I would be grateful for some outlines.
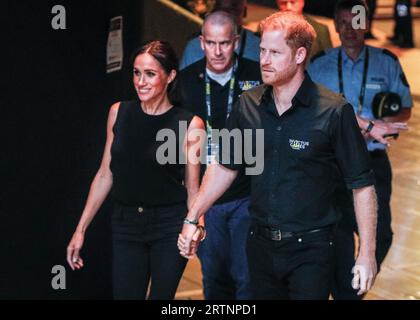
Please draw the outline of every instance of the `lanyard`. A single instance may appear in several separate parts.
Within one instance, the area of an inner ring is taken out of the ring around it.
[[[359,96],[358,114],[361,114],[363,106],[365,94],[365,92],[367,77],[369,61],[369,52],[368,47],[365,47],[365,51],[364,66],[363,74],[362,83]],[[338,54],[338,67],[339,85],[340,93],[342,93],[344,97],[344,92],[343,76],[342,63],[342,53],[341,48]]]
[[[208,145],[207,143],[207,164],[209,165],[214,157],[215,157],[218,149],[217,143],[213,143],[212,139],[211,108],[211,90],[210,79],[206,71],[205,76],[205,97],[207,109],[207,118],[206,122],[207,136]],[[228,118],[232,110],[234,95],[234,91],[236,79],[236,73],[238,66],[238,60],[236,60],[232,71],[232,77],[229,84],[229,88],[227,110],[227,116]]]

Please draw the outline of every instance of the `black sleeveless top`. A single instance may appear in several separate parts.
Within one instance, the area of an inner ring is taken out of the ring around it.
[[[116,200],[126,205],[139,206],[163,206],[186,202],[187,194],[184,183],[185,162],[180,161],[180,149],[186,132],[180,132],[180,121],[186,129],[193,118],[193,114],[178,107],[173,107],[162,115],[149,115],[144,112],[138,101],[121,102],[113,129],[114,137],[111,149],[111,159],[110,168],[113,174],[113,184],[112,193]],[[173,154],[174,159],[168,164],[160,164],[157,159],[158,148],[165,157]],[[165,135],[163,141],[157,141],[157,134],[162,129],[170,129],[173,134],[172,140]],[[170,152],[165,146],[171,147]]]

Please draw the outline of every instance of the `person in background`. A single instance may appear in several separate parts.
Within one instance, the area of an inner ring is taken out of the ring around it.
[[[311,24],[314,29],[316,33],[316,37],[313,43],[312,48],[310,53],[310,57],[315,55],[324,50],[326,50],[332,47],[331,37],[327,26],[317,21],[309,15],[303,14],[303,10],[305,5],[305,0],[276,0],[277,5],[280,11],[289,11],[300,15],[304,15],[305,19]]]
[[[189,7],[194,14],[202,18],[207,14],[209,10],[209,6],[208,2],[210,2],[211,1],[201,0],[192,0],[194,1],[189,1],[188,4]]]
[[[246,29],[242,28],[243,20],[247,14],[247,0],[216,0],[212,12],[220,11],[224,11],[234,16],[240,38],[239,39],[239,43],[235,51],[239,57],[246,58],[253,61],[259,61],[259,48],[260,38],[250,31]],[[188,42],[184,50],[180,63],[180,70],[182,70],[188,66],[204,58],[204,53],[200,45],[200,37],[196,36]]]
[[[235,52],[240,39],[235,18],[224,11],[215,11],[205,18],[200,39],[201,49],[204,53],[204,58],[183,69],[180,73],[180,82],[184,99],[183,105],[191,112],[198,115],[206,124],[208,137],[215,145],[211,144],[208,153],[210,163],[212,153],[216,153],[220,141],[212,141],[211,130],[225,128],[227,118],[231,114],[233,106],[243,92],[261,84],[261,75],[258,63],[239,56]],[[206,215],[205,222],[208,237],[199,245],[198,254],[202,268],[204,293],[205,299],[214,300],[251,299],[246,253],[246,241],[248,233],[250,220],[248,209],[249,203],[249,179],[242,171],[233,184],[219,200],[216,204],[209,209]],[[203,165],[203,173],[207,166]]]
[[[390,39],[392,43],[402,48],[414,48],[413,33],[412,17],[411,10],[411,6],[416,5],[416,1],[412,0],[396,0],[394,6],[394,19],[395,23],[393,36]]]
[[[364,6],[368,10],[363,0],[342,0],[337,3],[335,10],[335,26],[342,43],[341,47],[335,48],[314,57],[308,68],[308,72],[314,80],[335,92],[343,94],[353,107],[360,129],[364,134],[369,153],[371,165],[375,175],[375,185],[378,201],[378,217],[376,247],[376,260],[379,267],[384,260],[391,246],[393,235],[391,224],[391,210],[390,206],[392,183],[392,173],[391,166],[387,153],[389,142],[387,135],[394,135],[408,128],[406,123],[411,115],[412,99],[408,82],[397,57],[388,50],[365,45],[365,34],[368,29],[353,29],[352,22],[354,15],[351,11],[353,7],[357,5]],[[356,224],[353,204],[342,188],[337,194],[337,207],[344,215],[337,231],[335,284],[332,292],[335,299],[362,299],[350,285],[351,275],[355,251],[354,232],[361,233]],[[375,101],[379,101],[388,93],[399,95],[401,109],[399,113],[380,118],[375,117],[377,106]]]

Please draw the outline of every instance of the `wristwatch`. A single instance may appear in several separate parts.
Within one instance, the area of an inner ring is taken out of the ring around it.
[[[184,219],[184,224],[191,224],[196,226],[198,225],[198,221],[197,219],[193,220],[191,220],[187,218]]]

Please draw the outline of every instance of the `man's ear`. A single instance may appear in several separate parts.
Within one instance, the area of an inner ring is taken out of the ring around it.
[[[237,50],[239,46],[240,36],[241,35],[236,35],[234,38],[234,46],[235,50]]]
[[[296,50],[295,57],[296,64],[301,64],[305,62],[308,55],[307,49],[304,47],[300,47]]]
[[[205,43],[205,40],[203,35],[200,35],[199,37],[201,49],[204,51],[205,49],[205,45],[204,47]]]

